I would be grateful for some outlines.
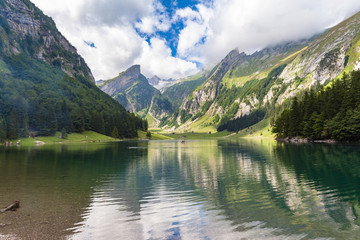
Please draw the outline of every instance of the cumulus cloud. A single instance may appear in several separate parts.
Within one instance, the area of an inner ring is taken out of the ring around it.
[[[301,38],[305,38],[310,37],[325,30],[325,28],[335,24],[348,17],[360,10],[360,2],[356,0],[345,0],[341,4],[336,0],[300,0],[296,1],[280,0],[271,0],[267,1],[259,0],[215,0],[212,6],[198,5],[198,11],[204,20],[204,23],[209,30],[205,32],[204,36],[207,40],[202,44],[197,44],[197,46],[191,46],[191,44],[185,44],[179,52],[185,52],[191,56],[199,56],[205,62],[210,62],[215,63],[225,56],[230,50],[236,47],[241,51],[249,53],[262,48],[285,41],[297,40]],[[189,42],[188,36],[199,34],[199,29],[194,28],[193,24],[197,22],[196,20],[186,26],[179,38],[179,43],[185,42]]]
[[[338,0],[296,0],[292,1],[284,0],[217,0],[209,1],[199,0],[196,6],[179,9],[174,8],[173,15],[157,0],[61,0],[33,0],[45,13],[53,17],[59,29],[79,51],[92,70],[96,79],[109,79],[134,64],[142,64],[142,70],[146,76],[158,75],[163,78],[176,78],[192,74],[198,70],[199,66],[220,61],[228,52],[237,47],[241,51],[249,53],[267,46],[287,41],[310,37],[350,16],[360,9],[360,2],[356,0],[343,0],[340,5]],[[162,33],[177,33],[168,40]],[[183,27],[177,32],[173,28],[179,23]],[[92,43],[96,48],[90,46],[85,42]],[[173,5],[178,5],[174,0]]]
[[[182,59],[171,56],[171,51],[166,44],[164,40],[157,38],[151,38],[150,44],[144,43],[142,47],[143,50],[141,56],[136,60],[142,67],[142,72],[148,76],[152,76],[156,71],[156,75],[160,76],[166,79],[172,78],[176,79],[181,77],[188,76],[194,74],[198,71],[196,64],[191,62],[182,60]]]
[[[47,14],[53,17],[59,29],[78,50],[90,67],[96,79],[108,79],[118,75],[117,74],[134,64],[141,64],[143,72],[149,77],[157,75],[163,78],[180,77],[190,74],[196,73],[197,69],[195,64],[186,60],[172,57],[170,48],[161,40],[155,37],[148,42],[137,33],[137,28],[146,33],[153,33],[158,30],[163,31],[167,31],[171,25],[171,19],[164,14],[164,8],[161,4],[147,0],[126,0],[118,1],[112,0],[94,1],[76,0],[78,1],[66,0],[58,1],[34,0],[34,3],[42,9]],[[93,43],[96,48],[89,46],[89,42]]]

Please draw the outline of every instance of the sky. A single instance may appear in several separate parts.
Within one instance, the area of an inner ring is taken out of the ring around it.
[[[62,0],[32,0],[43,12],[53,18],[58,28],[83,57],[91,69],[96,80],[113,78],[134,64],[140,64],[142,73],[147,77],[158,76],[164,79],[172,78],[176,79],[192,75],[204,68],[220,61],[227,53],[236,48],[249,54],[265,47],[288,41],[292,41],[310,37],[338,23],[354,14],[360,10],[360,1],[356,0],[321,0],[187,0]]]

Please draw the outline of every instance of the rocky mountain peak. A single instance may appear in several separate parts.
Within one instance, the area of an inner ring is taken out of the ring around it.
[[[61,70],[70,76],[75,77],[83,77],[94,83],[96,82],[90,70],[81,56],[77,53],[76,48],[72,46],[62,34],[58,31],[54,22],[51,18],[46,15],[32,3],[28,0],[0,0],[0,32],[2,40],[2,46],[0,50],[1,54],[6,56],[10,56],[22,54],[45,62],[51,65],[61,68]]]
[[[127,77],[137,78],[139,77],[141,73],[141,69],[140,65],[134,65],[132,66],[125,71],[124,75],[129,76]]]
[[[146,77],[141,74],[141,69],[140,65],[133,65],[125,71],[119,74],[116,78],[105,81],[99,85],[100,89],[111,96],[113,96],[119,93],[119,92],[123,92],[127,89],[134,85],[137,82],[143,82],[149,85],[148,81],[147,81]]]
[[[240,58],[238,57],[246,56],[246,55],[243,51],[240,55],[239,49],[237,48],[235,49],[234,49],[228,53],[226,57],[224,58],[222,62],[233,62],[233,60]]]
[[[155,74],[152,78],[148,79],[149,83],[154,86],[154,85],[158,85],[159,83],[162,79],[161,79],[156,75]]]
[[[112,97],[122,105],[128,110],[132,112],[137,112],[143,109],[149,108],[151,104],[152,97],[156,94],[160,94],[160,92],[150,85],[146,77],[141,74],[141,69],[140,65],[133,65],[125,71],[121,73],[115,78],[105,81],[98,85],[100,89]]]

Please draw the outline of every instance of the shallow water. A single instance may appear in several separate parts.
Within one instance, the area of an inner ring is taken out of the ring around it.
[[[62,145],[27,148],[0,148],[0,208],[16,200],[22,201],[19,211],[0,214],[0,223],[12,224],[0,229],[0,234],[14,234],[24,239],[228,239],[360,239],[360,147],[355,145],[328,145],[322,144],[290,145],[261,140],[256,141],[244,140],[211,140],[207,141],[188,141],[184,144],[177,141],[147,141],[86,145]]]

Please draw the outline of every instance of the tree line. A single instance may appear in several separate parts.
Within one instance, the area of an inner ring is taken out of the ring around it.
[[[104,93],[88,80],[87,78],[80,76],[71,77],[63,73],[59,67],[51,66],[41,61],[33,59],[22,54],[17,56],[5,57],[2,59],[12,74],[0,74],[0,141],[6,139],[15,139],[20,137],[37,136],[47,136],[54,135],[58,130],[66,133],[77,132],[82,132],[86,130],[90,130],[110,136],[122,138],[129,138],[136,137],[139,129],[146,131],[148,127],[147,121],[137,117],[132,113],[127,112],[122,106],[109,96]]]
[[[232,120],[225,121],[224,123],[219,123],[221,124],[217,127],[217,131],[222,131],[227,130],[231,132],[234,132],[242,130],[251,126],[259,122],[264,119],[265,114],[265,110],[261,109],[257,109],[249,114]]]
[[[275,122],[273,129],[278,138],[299,137],[315,140],[332,139],[340,141],[360,141],[360,71],[353,71],[352,73],[343,75],[341,79],[334,81],[330,87],[323,88],[317,93],[312,89],[304,93],[302,99],[294,98],[291,105],[290,109],[284,110]]]

